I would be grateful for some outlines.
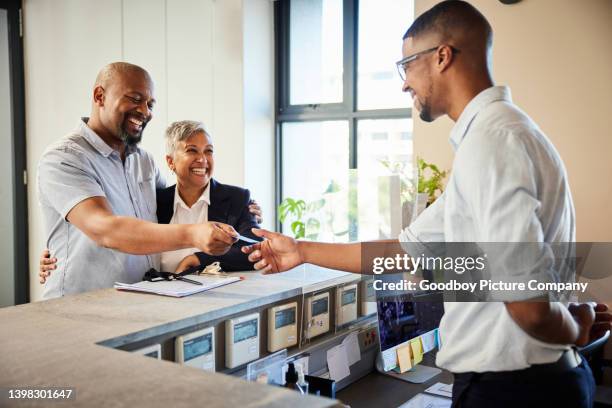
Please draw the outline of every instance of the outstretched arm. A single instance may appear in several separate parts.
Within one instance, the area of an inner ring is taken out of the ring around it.
[[[228,251],[235,240],[235,230],[227,224],[209,222],[201,224],[183,225],[162,225],[130,217],[120,216],[113,214],[107,201],[104,197],[92,197],[82,201],[73,207],[66,216],[67,220],[101,246],[133,254],[147,254],[192,247],[197,247],[208,253],[215,254],[222,254]]]
[[[361,266],[361,243],[337,244],[298,241],[285,235],[261,229],[252,229],[256,236],[266,238],[263,242],[242,248],[243,252],[249,254],[248,260],[255,263],[255,269],[261,270],[265,273],[273,273],[282,272],[304,263],[309,263],[324,267],[356,273],[362,273]]]

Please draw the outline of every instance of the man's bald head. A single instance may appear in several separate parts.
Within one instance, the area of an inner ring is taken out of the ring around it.
[[[403,39],[411,38],[416,41],[421,39],[430,38],[437,44],[449,44],[467,53],[472,54],[472,57],[480,55],[489,60],[493,36],[491,27],[487,20],[477,9],[467,2],[459,0],[447,0],[436,5],[418,17],[406,32]]]
[[[120,82],[120,78],[133,75],[141,75],[147,79],[147,81],[152,82],[151,78],[147,71],[141,67],[127,62],[114,62],[107,65],[100,70],[95,81],[94,87],[99,86],[106,88],[113,84]]]
[[[136,144],[140,142],[143,130],[152,117],[152,113],[155,102],[153,81],[146,70],[136,65],[124,62],[115,62],[107,65],[98,72],[93,90],[92,111],[88,125],[110,144]]]

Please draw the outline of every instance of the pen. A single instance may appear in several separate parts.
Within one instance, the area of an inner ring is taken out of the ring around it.
[[[188,278],[186,278],[182,276],[176,276],[175,279],[183,281],[194,284],[199,285],[203,285],[202,283]]]

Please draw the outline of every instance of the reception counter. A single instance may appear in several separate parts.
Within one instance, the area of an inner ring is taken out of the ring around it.
[[[184,298],[174,298],[109,289],[0,309],[0,387],[4,388],[0,406],[41,406],[45,405],[96,407],[189,407],[193,406],[264,407],[325,407],[338,406],[338,401],[314,396],[303,396],[283,388],[252,383],[231,375],[206,372],[167,361],[149,358],[126,351],[156,339],[168,340],[169,336],[203,325],[222,325],[225,319],[287,299],[296,298],[327,288],[361,280],[361,276],[306,265],[281,274],[264,275],[254,272],[237,273],[245,280]],[[35,389],[42,387],[65,387],[75,389],[74,399],[64,402],[37,400],[7,400],[6,388]],[[170,361],[167,351],[163,357]]]

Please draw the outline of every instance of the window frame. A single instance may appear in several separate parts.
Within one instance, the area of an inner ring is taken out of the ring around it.
[[[11,82],[10,101],[12,115],[13,167],[13,180],[6,180],[12,184],[13,191],[12,195],[14,215],[13,233],[14,251],[14,305],[28,303],[30,299],[29,257],[28,244],[29,240],[28,229],[27,172],[26,141],[24,60],[22,13],[22,0],[7,0],[0,8],[6,10],[7,14],[9,57],[9,74]]]
[[[359,120],[366,119],[412,119],[412,108],[401,108],[358,110],[357,103],[359,0],[343,0],[343,101],[339,103],[330,103],[299,105],[290,105],[290,98],[290,0],[277,0],[274,4],[275,38],[275,64],[277,68],[275,92],[275,216],[277,231],[281,231],[281,225],[278,219],[278,210],[283,194],[282,187],[283,177],[282,170],[283,166],[282,147],[282,124],[288,122],[298,122],[340,120],[348,121],[349,141],[349,158],[348,169],[358,169],[357,125]],[[394,60],[388,63],[393,64]]]

